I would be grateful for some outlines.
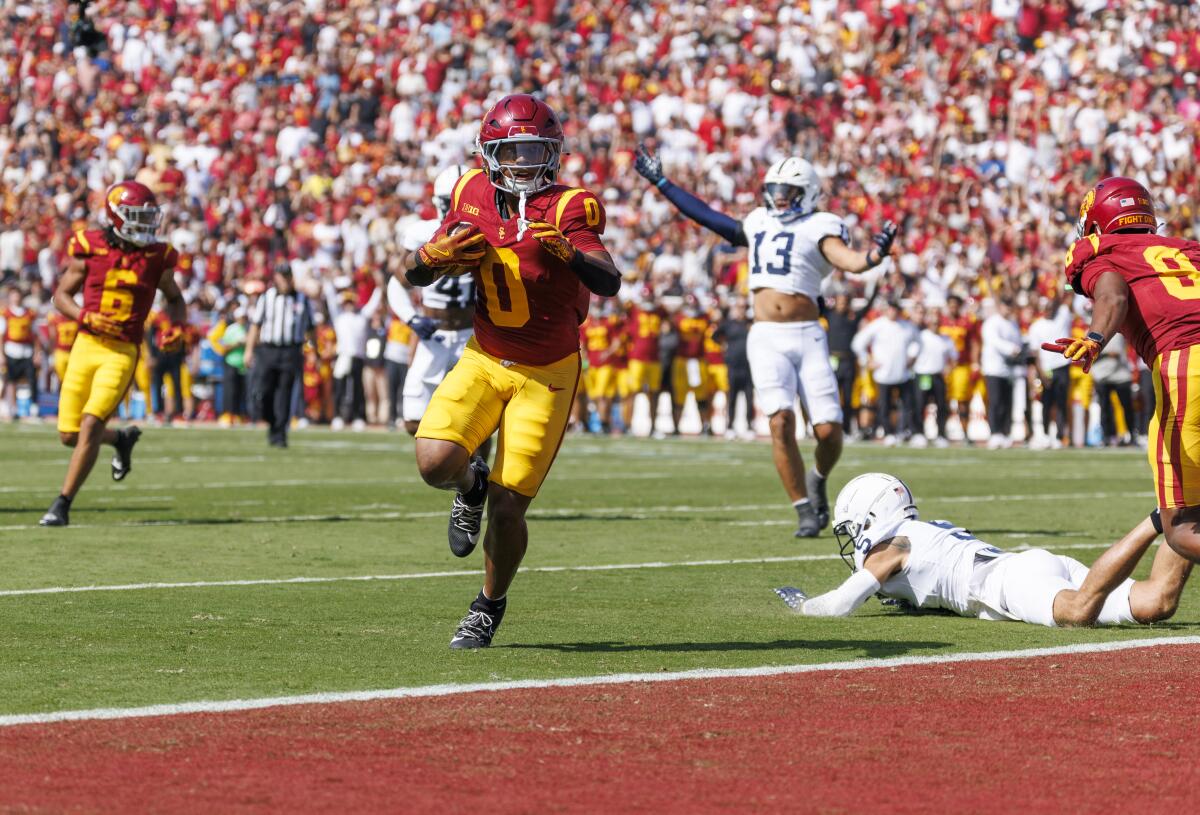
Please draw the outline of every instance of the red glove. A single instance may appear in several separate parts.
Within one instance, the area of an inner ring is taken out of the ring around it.
[[[1102,347],[1102,338],[1096,332],[1090,332],[1087,336],[1080,338],[1061,338],[1053,342],[1042,343],[1041,348],[1046,351],[1057,353],[1062,353],[1064,357],[1076,364],[1080,364],[1084,373],[1088,372],[1099,355]]]
[[[119,337],[123,328],[122,323],[98,312],[89,311],[84,314],[80,322],[93,334],[111,337]]]

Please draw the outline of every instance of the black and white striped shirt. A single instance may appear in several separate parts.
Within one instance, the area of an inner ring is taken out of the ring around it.
[[[301,293],[282,294],[275,287],[271,287],[257,300],[251,320],[252,324],[260,327],[259,342],[266,345],[287,346],[298,346],[304,342],[306,333],[313,327],[312,308],[307,297]]]

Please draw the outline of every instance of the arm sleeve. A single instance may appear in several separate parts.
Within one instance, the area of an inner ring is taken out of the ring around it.
[[[741,224],[729,216],[716,211],[693,195],[664,179],[659,188],[663,194],[683,215],[720,236],[735,246],[747,246],[748,242]]]
[[[392,310],[403,322],[408,323],[416,314],[410,295],[398,279],[393,277],[389,280],[387,288],[387,299]]]
[[[843,584],[836,589],[805,601],[802,607],[802,613],[807,616],[828,617],[844,617],[850,614],[880,589],[881,584],[869,571],[861,570],[851,575]]]

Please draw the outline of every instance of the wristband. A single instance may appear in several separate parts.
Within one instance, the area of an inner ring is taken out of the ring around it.
[[[1085,335],[1087,339],[1091,340],[1103,346],[1106,341],[1104,336],[1098,332],[1094,331],[1090,331]]]
[[[665,187],[669,182],[667,178],[663,177],[655,182],[655,186],[661,189]]]
[[[1149,516],[1151,522],[1158,534],[1163,534],[1164,530],[1162,523],[1160,510],[1156,507]]]

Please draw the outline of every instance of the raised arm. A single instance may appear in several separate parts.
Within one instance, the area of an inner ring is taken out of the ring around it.
[[[897,227],[893,222],[889,221],[884,224],[883,229],[872,237],[873,246],[864,253],[850,248],[842,238],[837,236],[829,236],[822,239],[819,245],[821,253],[833,266],[854,274],[858,274],[878,266],[889,253],[896,237]]]
[[[741,223],[730,217],[713,209],[692,194],[676,186],[663,175],[661,161],[656,155],[650,153],[643,144],[639,146],[634,166],[637,172],[657,187],[660,191],[683,215],[720,236],[734,246],[748,246],[748,241]]]

